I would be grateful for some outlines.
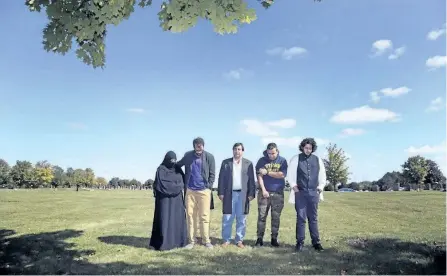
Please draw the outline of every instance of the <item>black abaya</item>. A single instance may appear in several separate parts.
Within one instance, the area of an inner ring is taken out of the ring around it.
[[[176,157],[174,152],[168,152],[162,164],[158,167],[154,183],[155,203],[154,217],[150,242],[150,246],[157,250],[170,250],[176,248],[184,247],[187,243],[187,232],[186,215],[183,195],[184,181],[184,175],[182,170],[174,166]]]

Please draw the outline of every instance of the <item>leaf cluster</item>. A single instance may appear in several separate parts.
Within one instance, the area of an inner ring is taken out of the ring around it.
[[[325,165],[327,182],[328,181],[331,185],[335,185],[341,183],[346,184],[348,180],[349,176],[349,166],[346,164],[349,159],[342,148],[338,148],[336,144],[329,144],[326,149],[327,151],[327,158],[323,160]]]
[[[43,31],[43,44],[46,51],[64,55],[71,50],[74,42],[76,44],[76,56],[86,64],[95,68],[104,68],[106,62],[105,47],[105,41],[107,33],[107,26],[111,24],[116,25],[129,18],[137,5],[143,8],[151,5],[153,0],[26,0],[25,4],[31,12],[38,12],[45,10],[49,21]],[[257,19],[255,10],[247,6],[246,0],[169,0],[163,2],[158,13],[161,29],[175,33],[183,32],[195,26],[200,18],[209,21],[214,27],[215,32],[222,35],[236,33],[240,25],[248,24]],[[273,6],[274,0],[258,0],[265,9]],[[322,0],[313,0],[319,2]]]

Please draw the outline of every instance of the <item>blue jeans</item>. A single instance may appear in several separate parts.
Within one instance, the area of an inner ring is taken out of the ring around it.
[[[244,207],[242,204],[241,192],[236,192],[232,191],[232,214],[224,214],[222,218],[222,238],[224,242],[229,242],[231,238],[232,234],[232,227],[235,216],[236,218],[236,235],[235,242],[242,242],[245,235],[246,229],[246,217],[244,213]]]

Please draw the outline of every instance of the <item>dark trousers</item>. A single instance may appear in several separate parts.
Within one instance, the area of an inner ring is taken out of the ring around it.
[[[318,226],[318,214],[317,216],[319,200],[319,195],[317,191],[301,191],[295,194],[295,209],[297,214],[296,227],[296,237],[297,243],[304,243],[305,238],[305,234],[306,220],[307,219],[309,226],[309,230],[313,246],[314,245],[320,243],[320,240]]]
[[[261,191],[258,194],[258,208],[257,231],[257,237],[263,239],[266,227],[266,222],[268,214],[271,208],[271,239],[277,239],[279,231],[281,214],[284,206],[284,192],[282,191],[280,192],[269,192],[269,198],[264,198]]]

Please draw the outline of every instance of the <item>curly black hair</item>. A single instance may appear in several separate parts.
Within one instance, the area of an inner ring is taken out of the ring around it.
[[[317,145],[316,141],[312,138],[306,138],[302,140],[299,146],[299,150],[302,152],[304,152],[304,146],[308,144],[312,145],[312,153],[316,151],[317,149]]]

